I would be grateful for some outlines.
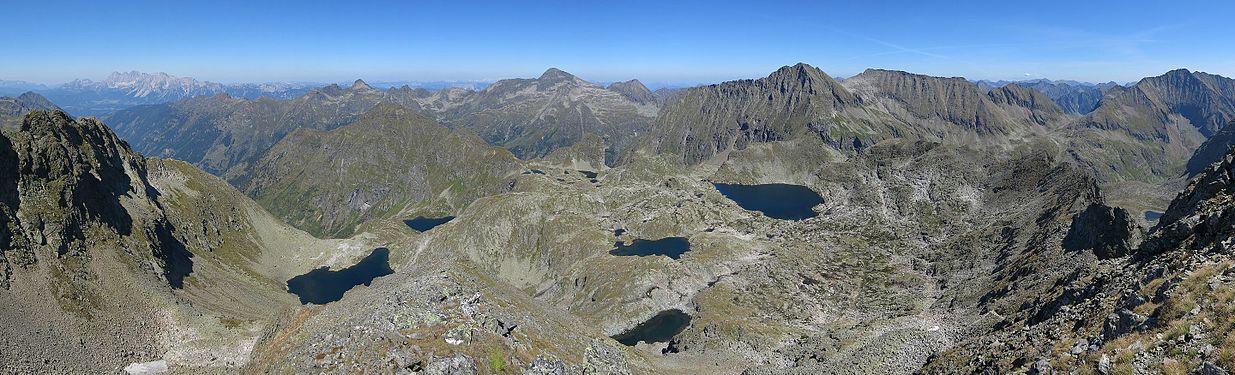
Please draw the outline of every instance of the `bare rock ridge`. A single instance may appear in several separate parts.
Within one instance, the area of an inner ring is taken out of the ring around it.
[[[535,79],[510,79],[498,81],[482,90],[468,93],[454,104],[432,115],[445,125],[473,130],[490,143],[507,148],[517,156],[526,159],[545,156],[554,150],[576,143],[587,133],[599,135],[606,143],[610,160],[616,159],[617,152],[627,146],[633,137],[649,126],[658,109],[657,103],[633,101],[622,94],[585,81],[555,68],[551,68]]]
[[[805,64],[780,68],[767,77],[756,80],[743,80],[683,90],[675,101],[663,108],[657,118],[656,123],[637,144],[654,152],[674,155],[689,163],[696,163],[732,147],[743,148],[749,143],[791,139],[801,133],[820,132],[827,136],[832,132],[833,120],[842,110],[860,105],[860,100],[834,80],[818,69]],[[851,140],[837,139],[838,144]],[[858,136],[855,140],[860,144],[863,138]]]
[[[740,150],[752,143],[795,139],[805,136],[818,137],[839,150],[858,150],[885,139],[904,138],[950,142],[1005,143],[1030,130],[1064,118],[1059,108],[1035,91],[1021,88],[1005,88],[989,95],[965,79],[931,77],[895,71],[872,69],[839,83],[817,68],[804,64],[779,69],[767,77],[756,80],[743,80],[683,90],[679,97],[662,109],[655,124],[638,144],[645,150],[676,155],[689,164],[698,163],[726,150]]]
[[[1007,119],[1000,118],[995,107],[976,86],[962,78],[950,78],[934,77],[880,69],[869,69],[847,80],[845,85],[861,94],[892,100],[899,104],[911,115],[922,118],[938,118],[986,134],[1007,133]]]

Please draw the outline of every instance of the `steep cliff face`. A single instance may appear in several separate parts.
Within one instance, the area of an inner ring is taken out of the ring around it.
[[[1235,145],[1235,125],[1235,120],[1233,120],[1215,133],[1199,146],[1188,160],[1185,167],[1189,177],[1194,176],[1202,172],[1212,164],[1222,158],[1230,149],[1232,145]]]
[[[121,198],[150,202],[149,188],[144,179],[144,159],[132,153],[125,144],[101,123],[88,119],[76,121],[61,112],[36,112],[27,116],[20,129],[11,135],[16,153],[17,206],[9,207],[19,212],[19,226],[32,245],[48,246],[60,255],[83,254],[88,244],[87,232],[94,225],[100,225],[121,236],[131,235],[134,230],[134,219],[129,209],[122,205]],[[33,259],[33,250],[26,247],[24,256]]]
[[[935,357],[923,372],[936,373],[978,370],[1048,372],[1052,369],[1083,369],[1106,373],[1152,373],[1173,372],[1222,373],[1235,366],[1235,327],[1228,324],[1235,300],[1235,258],[1230,251],[1235,229],[1235,153],[1229,153],[1190,182],[1139,244],[1135,240],[1140,233],[1122,229],[1122,224],[1103,231],[1092,244],[1120,249],[1130,243],[1127,253],[1106,251],[1097,262],[1073,264],[1075,270],[1041,293],[1041,303],[1023,305],[1021,311],[1033,311],[1023,322],[1001,312],[1004,320],[983,336],[963,340],[954,348]],[[1111,228],[1107,223],[1118,223],[1122,214],[1108,215],[1104,209],[1092,215],[1079,215],[1076,220],[1098,223],[1098,228]]]

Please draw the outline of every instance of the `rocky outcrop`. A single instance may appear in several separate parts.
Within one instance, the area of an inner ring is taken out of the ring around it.
[[[1127,211],[1121,208],[1111,207],[1095,202],[1074,217],[1068,233],[1064,239],[1062,245],[1065,250],[1071,251],[1090,250],[1100,259],[1118,258],[1130,254],[1142,238],[1142,228],[1135,222]]]

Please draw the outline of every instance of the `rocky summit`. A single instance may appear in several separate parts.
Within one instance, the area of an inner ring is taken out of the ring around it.
[[[0,67],[0,247],[0,374],[484,374],[567,375],[719,374],[734,375],[857,374],[1227,374],[1235,370],[1235,80],[1221,76],[1231,6],[1211,2],[1172,7],[1121,4],[1017,5],[719,2],[689,6],[634,1],[629,3],[499,4],[386,2],[377,7],[330,1],[295,7],[256,1],[215,7],[180,4],[12,4],[6,26],[19,31]]]

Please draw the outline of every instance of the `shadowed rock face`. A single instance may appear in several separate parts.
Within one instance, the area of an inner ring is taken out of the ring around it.
[[[0,242],[6,251],[6,258],[22,259],[25,266],[34,261],[35,248],[44,246],[54,249],[59,256],[86,257],[96,239],[87,233],[94,225],[102,225],[122,238],[133,235],[138,225],[123,200],[140,200],[158,210],[157,193],[147,182],[145,160],[134,153],[104,125],[92,119],[75,120],[61,112],[34,112],[26,116],[19,130],[14,132],[0,144],[0,164],[7,164],[5,182],[13,184],[0,189],[0,203],[5,206],[0,212],[22,212],[20,221],[14,217],[0,218],[8,232]],[[183,278],[192,272],[191,255],[172,233],[171,225],[157,213],[143,234],[150,242],[151,255],[159,264],[168,283],[177,288],[181,287]],[[25,238],[21,246],[15,246],[13,232],[21,232]]]
[[[1186,164],[1186,171],[1189,177],[1198,175],[1215,162],[1220,160],[1230,149],[1235,143],[1235,120],[1233,120],[1203,143],[1198,148]]]
[[[18,160],[11,141],[6,137],[0,134],[0,288],[7,289],[11,270],[7,253],[14,245],[15,230],[20,230],[20,226],[16,220],[16,212],[19,196],[17,184]]]
[[[1107,259],[1121,257],[1129,254],[1138,245],[1141,238],[1141,227],[1137,225],[1126,210],[1095,203],[1091,205],[1074,217],[1068,233],[1063,240],[1064,249],[1070,251],[1091,250],[1100,259]]]

